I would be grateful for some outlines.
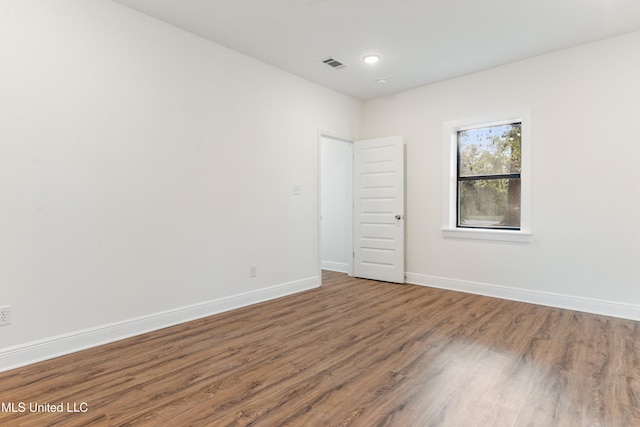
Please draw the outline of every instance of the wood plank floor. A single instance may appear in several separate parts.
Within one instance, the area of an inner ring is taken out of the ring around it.
[[[637,322],[411,285],[400,285],[350,278],[340,273],[324,272],[322,288],[176,326],[0,374],[0,403],[26,404],[25,413],[0,411],[0,425],[9,426],[399,426],[640,426],[640,326]],[[85,412],[30,412],[30,404],[64,404]]]

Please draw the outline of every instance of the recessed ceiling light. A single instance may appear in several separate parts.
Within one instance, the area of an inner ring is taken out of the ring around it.
[[[368,64],[374,64],[380,61],[381,57],[379,54],[368,54],[362,57],[363,61]]]

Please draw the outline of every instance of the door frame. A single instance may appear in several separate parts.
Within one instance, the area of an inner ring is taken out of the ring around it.
[[[318,180],[318,227],[317,231],[318,239],[318,277],[322,278],[322,185],[322,146],[323,138],[331,139],[351,144],[353,154],[353,145],[356,138],[347,137],[328,131],[322,130],[318,130]],[[347,273],[350,277],[354,275],[354,259],[353,255],[354,251],[353,240],[353,169],[350,179],[351,203],[347,207],[347,218],[349,219],[346,224],[347,228],[347,247],[345,248],[347,253]],[[353,163],[353,158],[350,162]]]

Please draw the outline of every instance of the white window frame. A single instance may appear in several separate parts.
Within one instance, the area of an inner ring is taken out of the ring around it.
[[[443,170],[442,233],[445,238],[455,238],[519,242],[530,242],[532,238],[531,225],[531,153],[531,112],[527,110],[513,112],[499,113],[473,118],[444,122]],[[465,228],[457,226],[457,161],[458,149],[457,132],[464,130],[508,124],[520,121],[522,127],[521,132],[521,148],[522,152],[521,167],[521,221],[520,230]]]

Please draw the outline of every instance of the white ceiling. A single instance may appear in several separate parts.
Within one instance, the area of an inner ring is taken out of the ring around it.
[[[297,75],[361,100],[382,96],[522,59],[640,29],[640,0],[113,0],[119,3]],[[374,66],[364,64],[361,57],[368,52],[380,53],[384,59]],[[340,70],[332,69],[320,61],[332,56],[350,66]],[[385,86],[376,82],[381,76],[389,79]]]

